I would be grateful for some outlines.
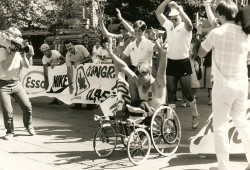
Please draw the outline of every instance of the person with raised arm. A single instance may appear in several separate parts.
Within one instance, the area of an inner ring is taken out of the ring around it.
[[[228,125],[231,117],[234,124],[238,132],[244,148],[248,163],[248,167],[246,169],[250,170],[250,126],[246,116],[248,106],[247,102],[248,92],[247,60],[247,56],[250,50],[250,37],[242,31],[242,26],[235,24],[235,17],[238,10],[236,4],[232,1],[221,0],[216,7],[216,11],[219,20],[222,25],[210,31],[206,39],[202,42],[198,53],[200,57],[204,57],[211,49],[213,53],[212,58],[212,71],[213,79],[212,102],[213,122],[214,138],[215,150],[218,162],[218,167],[211,167],[210,170],[230,170],[229,153],[229,143],[228,134],[229,130]]]
[[[179,6],[176,2],[168,0],[164,0],[158,7],[155,12],[158,20],[162,26],[166,29],[167,33],[167,37],[166,39],[169,46],[168,59],[168,63],[166,72],[167,76],[167,90],[168,94],[167,99],[170,107],[175,109],[175,101],[177,86],[178,81],[180,81],[183,93],[183,94],[188,101],[192,111],[192,128],[195,129],[198,127],[200,114],[198,112],[195,98],[191,90],[191,78],[192,70],[190,61],[189,57],[189,53],[192,36],[192,32],[193,26],[191,21],[181,6]],[[169,14],[170,20],[163,14],[164,10],[168,5],[171,9],[171,12]]]
[[[122,26],[119,26],[120,30],[120,34],[118,34],[110,33],[106,28],[103,22],[104,18],[103,14],[99,11],[97,11],[97,14],[99,25],[104,37],[109,38],[107,37],[112,37],[118,39],[119,39],[119,51],[120,55],[122,54],[126,47],[132,40],[132,36],[130,32],[127,30],[131,30],[129,31],[133,32],[131,26],[123,19],[122,18],[119,9],[116,9],[116,10],[118,13],[118,17],[121,21]]]
[[[135,70],[131,70],[127,64],[121,59],[113,53],[112,48],[112,44],[110,38],[109,39],[109,46],[108,51],[112,59],[115,66],[115,68],[117,72],[121,71],[121,72],[125,73],[125,75],[135,83],[137,87],[139,92],[138,107],[140,107],[145,110],[147,114],[146,116],[151,116],[153,112],[159,105],[164,104],[165,104],[166,88],[166,65],[167,67],[166,55],[168,47],[165,43],[160,45],[157,41],[157,45],[159,49],[160,47],[160,60],[157,74],[156,78],[153,77],[151,67],[148,62],[141,62],[137,65]]]
[[[147,26],[145,22],[141,20],[137,20],[133,25],[133,27],[128,24],[128,22],[123,19],[119,10],[117,9],[118,14],[118,18],[122,21],[122,23],[129,32],[134,36],[135,40],[128,44],[125,49],[121,55],[121,57],[129,66],[131,70],[135,71],[135,70],[140,62],[147,62],[152,69],[152,58],[154,50],[158,50],[159,49],[153,47],[155,47],[155,42],[150,40],[145,37],[145,32],[147,28]],[[139,98],[138,89],[135,83],[129,79],[128,79],[130,95],[131,95],[131,105],[133,106],[137,106],[138,104],[137,102]],[[102,28],[104,24],[103,23],[103,17],[99,17],[100,21],[100,27]]]

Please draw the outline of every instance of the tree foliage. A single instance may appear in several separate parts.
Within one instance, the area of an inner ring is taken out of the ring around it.
[[[10,26],[20,27],[28,29],[46,29],[53,30],[57,28],[69,28],[72,24],[73,21],[77,22],[81,22],[79,18],[81,14],[79,14],[79,17],[75,17],[74,11],[73,9],[79,8],[84,6],[88,6],[91,2],[91,0],[57,0],[53,1],[47,0],[0,0],[0,4],[1,8],[0,13],[0,29],[4,29]],[[100,2],[105,8],[104,12],[108,22],[119,23],[117,19],[117,14],[114,8],[119,8],[124,18],[132,23],[139,19],[145,21],[149,27],[159,28],[160,26],[154,12],[158,6],[163,0],[109,0],[102,2]],[[203,9],[201,0],[174,0],[179,4],[183,6],[185,11],[194,22],[195,14],[197,12],[199,12],[201,17],[206,17]],[[167,14],[170,10],[168,7],[165,12]],[[237,3],[240,4],[242,0],[237,0]],[[53,4],[54,1],[56,3],[57,7]],[[215,2],[220,0],[211,0]]]
[[[115,8],[119,8],[121,11],[123,17],[127,20],[133,23],[134,22],[139,19],[145,21],[148,26],[150,27],[159,28],[161,27],[154,13],[156,9],[160,4],[163,0],[108,0],[105,7],[105,13],[108,18],[114,20],[114,22],[119,22],[116,17],[117,13],[116,14]],[[201,0],[173,0],[175,1],[184,8],[185,11],[192,21],[194,24],[195,20],[195,15],[198,11],[200,17],[202,18],[206,18],[205,7],[204,9],[203,3],[205,3]],[[216,4],[216,3],[221,0],[210,0],[214,8]],[[167,7],[165,11],[166,16],[170,11],[170,8]],[[241,4],[241,0],[236,0],[238,5]]]
[[[10,26],[13,26],[25,28],[46,28],[50,22],[51,15],[52,15],[51,11],[47,10],[46,7],[47,6],[51,5],[49,0],[12,0],[4,1],[6,0],[1,0],[0,3],[2,10],[0,10],[0,21],[2,29],[6,28]]]
[[[80,5],[84,0],[80,1],[70,0],[58,0],[54,5],[54,1],[46,0],[0,0],[0,5],[2,9],[0,12],[0,23],[1,27],[0,29],[4,29],[8,27],[13,26],[26,29],[47,29],[56,25],[59,28],[65,28],[71,24],[73,19],[71,16],[72,11],[72,7]]]

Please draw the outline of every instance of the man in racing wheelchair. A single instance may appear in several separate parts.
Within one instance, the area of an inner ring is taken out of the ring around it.
[[[147,118],[144,121],[145,123],[149,121],[156,108],[160,105],[166,103],[165,99],[167,94],[166,87],[166,68],[167,64],[166,55],[168,47],[167,44],[160,44],[159,41],[156,41],[156,45],[158,46],[160,57],[159,65],[157,75],[155,79],[151,73],[152,69],[148,62],[142,62],[137,65],[135,72],[132,71],[125,62],[114,54],[112,50],[112,41],[109,37],[109,46],[108,51],[113,61],[115,68],[116,72],[123,72],[130,79],[134,81],[137,85],[140,99],[137,103],[136,107],[133,107],[127,104],[127,108],[129,112],[129,116],[136,116],[134,117],[143,116]]]

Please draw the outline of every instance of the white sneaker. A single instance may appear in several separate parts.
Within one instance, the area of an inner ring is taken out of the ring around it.
[[[12,139],[14,135],[9,133],[7,133],[3,138],[3,140],[11,140]]]
[[[192,123],[192,128],[195,129],[199,126],[199,117],[201,116],[193,116]]]
[[[187,103],[183,103],[182,102],[181,107],[187,107]]]
[[[28,127],[30,128],[27,128],[28,133],[32,136],[35,136],[36,134],[35,129],[32,127]]]

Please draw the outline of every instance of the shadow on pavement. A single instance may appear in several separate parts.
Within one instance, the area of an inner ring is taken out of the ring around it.
[[[182,166],[192,165],[197,164],[206,164],[215,163],[217,162],[216,155],[214,154],[181,154],[183,155],[178,155],[175,157],[169,160],[169,167]],[[242,162],[245,158],[246,159],[244,154],[232,154],[234,155],[230,155],[230,161],[238,162]]]

